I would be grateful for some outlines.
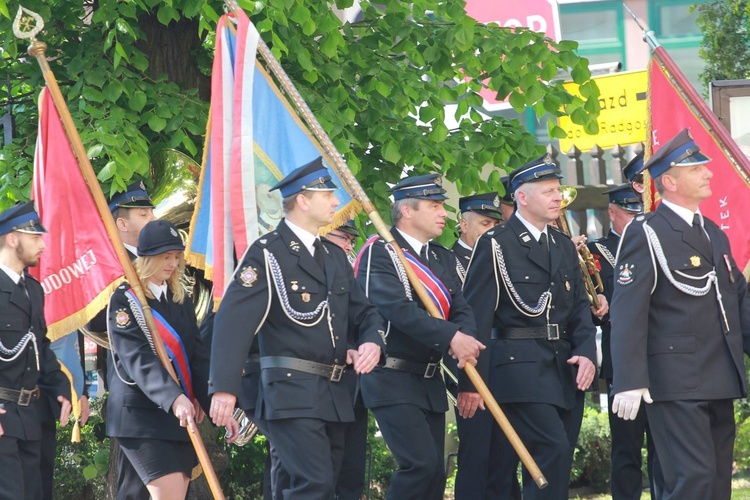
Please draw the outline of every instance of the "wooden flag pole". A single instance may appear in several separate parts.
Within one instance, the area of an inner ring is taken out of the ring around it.
[[[359,183],[348,167],[343,157],[337,150],[330,138],[321,126],[295,86],[263,40],[259,38],[258,45],[259,53],[306,124],[326,153],[338,175],[342,180],[348,193],[359,202],[369,217],[380,236],[394,248],[405,270],[411,285],[431,316],[443,319],[441,313],[430,298],[424,286],[418,278],[406,259],[402,250],[394,239],[390,231]],[[466,363],[464,369],[470,379],[514,449],[539,488],[545,488],[548,484],[546,479],[477,371],[474,365]],[[241,9],[235,0],[225,0],[228,8],[237,14]]]
[[[157,329],[149,306],[137,275],[123,244],[106,201],[67,106],[45,55],[47,45],[33,38],[42,28],[38,26],[29,32],[31,36],[19,36],[22,38],[32,38],[28,53],[37,59],[46,83],[59,114],[80,169],[106,228],[127,280],[142,305],[147,325],[152,335],[153,343],[160,360],[164,367],[179,386],[179,381]],[[188,429],[188,433],[199,459],[200,463],[215,499],[221,500],[225,498],[200,434]],[[25,9],[19,8],[18,21],[22,19],[34,19],[39,25],[41,18]]]

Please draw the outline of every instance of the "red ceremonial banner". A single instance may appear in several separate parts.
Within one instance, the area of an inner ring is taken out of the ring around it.
[[[677,84],[670,79],[668,73],[656,59],[652,59],[649,68],[649,82],[650,140],[653,153],[686,127],[701,150],[712,161],[706,165],[714,174],[711,182],[712,196],[701,203],[700,208],[701,212],[720,226],[729,238],[733,255],[740,269],[745,270],[750,260],[750,220],[747,216],[750,211],[750,182],[747,174],[741,166],[735,164],[714,135],[708,130],[678,89]]]
[[[35,155],[32,194],[42,223],[49,232],[43,237],[46,247],[35,273],[45,291],[45,316],[48,327],[48,338],[55,340],[81,327],[106,306],[112,292],[121,280],[124,274],[104,225],[78,165],[49,91],[45,87],[39,96],[39,129]]]

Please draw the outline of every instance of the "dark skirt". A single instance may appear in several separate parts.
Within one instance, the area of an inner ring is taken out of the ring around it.
[[[175,472],[181,472],[190,478],[194,467],[198,464],[197,456],[191,443],[153,439],[129,438],[117,438],[121,448],[145,485],[156,479]]]

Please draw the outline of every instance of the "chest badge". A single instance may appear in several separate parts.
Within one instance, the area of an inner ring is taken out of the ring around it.
[[[305,292],[300,295],[302,301],[306,303],[310,302],[311,298],[311,297],[310,293],[306,292]]]
[[[257,270],[254,268],[249,266],[242,270],[239,277],[242,287],[252,287],[255,282],[257,281],[258,277]]]
[[[297,291],[299,288],[298,281],[294,280],[292,280],[291,283],[291,287],[292,291]]]
[[[571,289],[571,286],[569,282],[569,281],[566,280],[564,285],[567,292],[568,290],[568,293]]]
[[[701,263],[701,260],[699,256],[695,255],[690,257],[690,261],[692,266],[698,268],[696,267],[700,267]]]
[[[635,276],[635,265],[626,263],[619,266],[619,270],[620,270],[618,278],[617,283],[621,285],[627,285],[631,284],[634,280]]]

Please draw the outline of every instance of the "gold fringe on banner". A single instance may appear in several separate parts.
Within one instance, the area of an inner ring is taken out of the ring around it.
[[[75,331],[87,323],[102,310],[108,306],[110,296],[124,279],[124,277],[119,277],[106,287],[88,304],[82,309],[67,317],[52,324],[48,325],[47,337],[52,341],[57,340]]]
[[[81,404],[74,386],[73,377],[71,373],[65,365],[58,360],[61,370],[69,380],[71,389],[71,396],[72,414],[75,419],[74,425],[71,434],[71,443],[77,443],[81,442],[81,437],[80,422],[82,410]]]

